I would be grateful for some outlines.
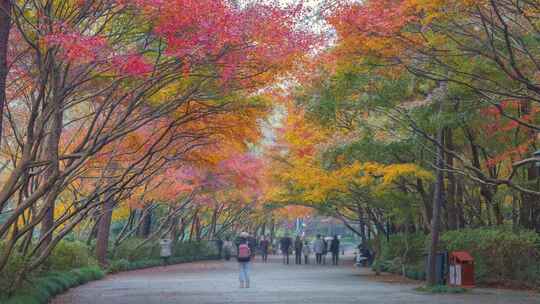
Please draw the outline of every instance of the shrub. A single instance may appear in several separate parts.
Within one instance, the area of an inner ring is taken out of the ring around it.
[[[454,251],[465,250],[471,253],[475,260],[475,275],[477,283],[498,283],[508,281],[517,281],[534,285],[540,283],[540,236],[536,233],[532,231],[523,231],[515,232],[510,229],[498,228],[484,228],[480,229],[468,229],[456,231],[452,231],[444,233],[441,238],[442,244],[448,251]]]
[[[0,297],[3,293],[8,292],[14,288],[13,284],[16,280],[16,279],[20,272],[26,264],[26,262],[21,255],[19,255],[15,250],[11,255],[6,265],[2,271],[0,271]],[[2,248],[0,248],[0,254],[2,254]]]
[[[89,267],[63,272],[51,272],[37,279],[30,281],[20,292],[16,293],[11,297],[2,302],[6,304],[46,304],[53,297],[65,291],[70,288],[95,280],[103,278],[104,274],[102,270],[97,267]]]
[[[122,242],[119,246],[115,248],[112,258],[114,260],[124,259],[131,262],[134,261],[152,259],[159,259],[159,243],[156,241],[152,242],[148,242],[142,246],[138,246],[145,240],[138,238],[131,238]]]
[[[466,229],[446,232],[442,234],[440,248],[449,251],[460,251],[464,250],[470,252],[475,259],[475,270],[476,282],[480,284],[503,283],[514,283],[533,287],[540,285],[540,236],[532,231],[520,231],[516,232],[505,228],[482,228],[478,229]],[[414,279],[425,279],[425,249],[430,240],[428,236],[420,234],[398,234],[390,237],[389,241],[382,242],[382,248],[381,261],[377,261],[376,265],[380,265],[382,271],[402,274],[404,269],[406,277]]]
[[[420,292],[433,293],[450,293],[452,294],[463,293],[467,292],[467,289],[462,288],[458,287],[452,287],[445,285],[436,285],[434,286],[424,286],[416,288],[415,290]]]
[[[129,261],[125,259],[121,259],[119,260],[115,260],[111,262],[107,271],[109,272],[107,273],[115,273],[129,270]]]
[[[423,262],[420,263],[411,265],[406,265],[405,268],[405,276],[408,278],[415,280],[425,280],[426,278],[425,266]]]
[[[90,250],[84,243],[73,241],[61,241],[54,249],[44,265],[49,269],[56,271],[63,271],[73,269],[93,266],[97,265],[95,258],[91,254]]]
[[[173,256],[178,257],[183,257],[187,259],[191,259],[193,260],[211,257],[217,257],[218,253],[218,249],[213,243],[204,241],[202,242],[178,242],[173,250]]]
[[[390,236],[389,241],[382,242],[382,247],[381,258],[385,260],[392,260],[399,259],[402,264],[407,264],[416,263],[423,259],[423,257],[426,251],[425,248],[426,235],[419,233],[414,234],[397,234]]]

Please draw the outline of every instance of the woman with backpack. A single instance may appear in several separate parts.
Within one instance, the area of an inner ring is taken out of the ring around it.
[[[249,288],[249,268],[252,254],[249,245],[249,239],[248,241],[249,235],[245,232],[241,232],[240,236],[237,259],[239,264],[239,272],[240,288]]]

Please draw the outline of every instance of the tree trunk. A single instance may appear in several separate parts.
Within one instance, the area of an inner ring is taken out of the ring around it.
[[[457,229],[457,218],[456,195],[457,189],[456,178],[453,172],[448,171],[447,175],[448,181],[448,186],[446,194],[447,200],[447,215],[447,226],[449,230],[453,230]],[[454,149],[453,140],[453,133],[451,128],[446,128],[445,137],[445,144],[447,149],[451,151],[455,150]],[[453,168],[454,164],[454,159],[452,155],[446,153],[446,162],[448,168]]]
[[[359,226],[360,237],[361,235],[362,246],[366,246],[367,244],[366,232],[365,227],[364,215],[360,207],[359,207],[357,211],[358,212],[359,224],[360,228]]]
[[[102,207],[102,215],[99,223],[97,236],[96,251],[96,256],[98,261],[101,266],[107,266],[107,254],[109,242],[110,230],[112,218],[114,203],[112,199],[107,199],[104,203]]]
[[[434,187],[433,206],[431,224],[431,242],[429,250],[427,270],[427,284],[431,286],[438,284],[437,280],[436,265],[437,255],[441,225],[441,211],[444,201],[444,172],[445,164],[444,157],[445,155],[443,146],[444,144],[444,139],[445,127],[439,126],[437,131],[436,160],[435,158],[436,174],[436,179]],[[442,81],[433,93],[433,97],[436,99],[438,110],[439,120],[443,109],[443,104],[448,95],[448,83]]]
[[[432,286],[437,284],[436,263],[439,240],[441,216],[440,215],[444,197],[443,193],[444,189],[444,170],[443,172],[444,164],[444,151],[442,147],[443,135],[444,130],[441,127],[437,135],[437,140],[439,144],[437,145],[436,166],[437,175],[436,177],[433,202],[433,210],[431,232],[431,241],[428,260],[427,279],[427,284]]]
[[[456,200],[455,200],[457,228],[460,229],[465,228],[466,223],[465,222],[465,217],[463,209],[464,187],[463,181],[462,179],[458,179],[456,185],[456,197],[455,195]]]
[[[418,178],[417,180],[416,187],[422,198],[423,207],[422,210],[422,217],[424,221],[424,226],[426,231],[428,231],[432,228],[430,227],[432,212],[432,199],[429,199],[429,195],[426,192],[423,181],[422,180]]]
[[[172,219],[172,228],[171,232],[172,244],[172,248],[175,248],[178,242],[179,232],[179,227],[180,221],[178,216],[177,216]]]
[[[275,237],[275,220],[273,217],[271,221],[270,234],[270,238],[271,242],[273,242]]]
[[[11,27],[11,0],[0,0],[0,145],[2,142],[3,134],[2,130],[3,122],[3,114],[5,106],[7,102],[6,91],[6,82],[8,71],[8,65],[7,61],[9,36]]]
[[[193,239],[195,236],[196,223],[198,214],[198,209],[193,216],[191,223],[189,235],[189,242],[193,241]]]
[[[185,235],[187,224],[187,223],[185,219],[186,218],[182,218],[180,222],[179,240],[179,241],[183,242],[185,239]]]
[[[92,229],[91,229],[86,242],[87,246],[90,246],[92,242],[97,236],[98,227],[99,227],[100,216],[94,216],[94,224],[92,225]]]
[[[53,86],[55,89],[54,95],[51,101],[52,115],[48,123],[49,125],[47,129],[48,133],[46,140],[44,154],[44,159],[48,160],[50,164],[45,171],[43,178],[44,182],[54,178],[54,176],[58,174],[60,166],[59,161],[59,146],[63,125],[63,114],[60,94],[62,94],[60,86],[59,73],[55,67],[53,78]],[[46,211],[42,224],[41,229],[42,236],[44,240],[41,247],[46,249],[52,240],[52,230],[54,227],[54,217],[55,203],[58,196],[61,191],[59,188],[58,183],[55,183],[44,198]]]
[[[519,229],[519,209],[518,198],[516,194],[514,193],[513,192],[512,199],[512,227],[513,231],[518,231]]]
[[[152,220],[153,214],[153,210],[152,208],[148,208],[145,213],[144,211],[143,214],[143,221],[141,226],[140,227],[139,232],[139,236],[143,238],[147,238],[151,233]]]
[[[209,227],[208,240],[212,240],[215,238],[216,228],[217,224],[219,207],[217,206],[215,206],[215,208],[212,214],[211,222]]]

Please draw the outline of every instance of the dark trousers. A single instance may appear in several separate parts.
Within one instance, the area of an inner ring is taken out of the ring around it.
[[[284,250],[283,255],[283,260],[284,264],[289,264],[289,252],[287,251],[285,252]]]
[[[306,255],[304,257],[304,262],[306,265],[309,264],[309,257],[310,256]]]
[[[169,265],[169,257],[161,257],[162,261],[162,265]]]
[[[268,253],[267,251],[263,251],[262,254],[262,259],[264,263],[266,263],[268,258]]]
[[[316,264],[321,264],[322,260],[322,254],[317,253],[316,256]]]
[[[301,264],[302,262],[302,257],[301,252],[296,252],[295,255],[295,263],[297,264]]]
[[[333,265],[338,265],[339,259],[339,254],[338,252],[334,252],[333,254],[332,252],[332,261]]]

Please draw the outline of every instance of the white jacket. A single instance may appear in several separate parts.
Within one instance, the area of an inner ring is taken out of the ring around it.
[[[323,239],[318,239],[314,241],[313,246],[313,250],[315,253],[316,254],[322,254],[324,250],[324,244],[322,240]]]

